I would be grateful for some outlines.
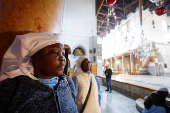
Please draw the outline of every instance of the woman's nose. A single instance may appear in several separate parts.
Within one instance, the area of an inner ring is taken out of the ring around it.
[[[64,61],[65,60],[65,56],[61,54],[60,53],[59,59],[60,61]]]

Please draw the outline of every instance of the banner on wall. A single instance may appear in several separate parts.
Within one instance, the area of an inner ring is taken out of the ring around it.
[[[97,61],[102,61],[102,44],[97,44]]]

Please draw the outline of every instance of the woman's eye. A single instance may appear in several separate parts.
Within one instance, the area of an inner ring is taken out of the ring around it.
[[[55,54],[59,54],[55,51],[50,52],[52,53]]]

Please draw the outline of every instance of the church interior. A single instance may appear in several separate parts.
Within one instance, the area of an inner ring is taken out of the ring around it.
[[[52,32],[61,34],[64,42],[65,54],[67,62],[64,71],[71,79],[75,69],[76,62],[80,56],[85,56],[90,59],[91,65],[90,72],[97,76],[100,81],[101,89],[100,88],[101,100],[101,113],[141,113],[144,108],[144,101],[146,96],[164,86],[170,91],[170,15],[170,0],[0,0],[0,7],[0,69],[2,63],[4,54],[12,43],[17,35],[21,35],[32,32]],[[110,93],[105,91],[107,85],[106,80],[106,76],[104,72],[106,68],[107,65],[112,71],[111,81],[113,93]],[[170,94],[166,99],[166,103],[170,106]]]

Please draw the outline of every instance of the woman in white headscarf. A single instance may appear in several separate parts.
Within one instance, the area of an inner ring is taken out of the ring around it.
[[[3,113],[19,113],[17,112],[26,113],[56,113],[77,113],[77,108],[74,102],[75,93],[75,89],[73,81],[67,76],[63,75],[64,68],[66,64],[66,60],[64,56],[64,46],[61,38],[58,34],[46,32],[41,33],[29,33],[24,35],[16,36],[16,37],[13,43],[9,48],[5,54],[3,59],[0,77],[0,112]]]
[[[99,93],[100,87],[100,82],[96,76],[90,72],[90,66],[91,64],[87,57],[81,56],[80,56],[76,63],[75,69],[73,74],[73,78],[72,79],[75,85],[76,93],[76,102],[77,108],[79,113],[99,113],[101,112],[100,107],[100,103],[101,97]],[[91,86],[90,88],[90,82],[92,79]],[[89,92],[90,90],[90,94]]]

